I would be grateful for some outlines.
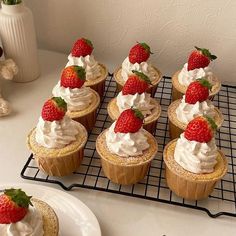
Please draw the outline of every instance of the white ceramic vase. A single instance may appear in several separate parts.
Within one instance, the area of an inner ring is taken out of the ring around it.
[[[11,58],[15,61],[19,68],[18,74],[14,77],[13,81],[18,82],[28,82],[37,79],[40,73],[39,66],[37,50],[36,36],[35,31],[34,25],[33,18],[31,11],[22,3],[14,5],[8,5],[1,3],[2,8],[0,10],[0,35],[2,40],[5,56],[7,58]]]

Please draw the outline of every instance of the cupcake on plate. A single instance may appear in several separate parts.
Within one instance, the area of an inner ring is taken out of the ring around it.
[[[52,94],[56,97],[62,97],[67,104],[67,115],[74,120],[79,122],[84,125],[87,131],[91,131],[95,124],[96,120],[96,115],[97,109],[100,104],[100,98],[98,93],[89,87],[85,87],[85,75],[86,75],[85,71],[82,67],[78,66],[70,66],[65,68],[62,72],[61,79],[53,89]]]
[[[218,128],[220,128],[224,120],[223,116],[219,109],[217,109],[209,99],[209,94],[212,88],[211,84],[205,78],[201,78],[196,80],[197,81],[191,83],[188,87],[185,95],[183,95],[182,99],[179,99],[172,102],[168,108],[169,127],[170,137],[171,139],[178,138],[181,133],[186,129],[188,123],[195,117],[201,115],[206,115],[214,119]]]
[[[179,196],[189,200],[198,200],[206,198],[210,195],[214,188],[216,183],[227,173],[227,162],[224,155],[217,147],[215,143],[214,132],[216,128],[216,125],[212,119],[208,117],[199,116],[190,121],[184,133],[181,134],[179,139],[176,139],[167,144],[164,150],[164,160],[166,168],[166,179],[168,187]]]
[[[129,75],[128,79],[125,84],[121,91],[116,98],[113,98],[109,103],[107,109],[108,113],[112,120],[116,120],[123,111],[132,107],[141,111],[144,116],[144,121],[143,128],[153,134],[155,132],[156,128],[157,121],[161,113],[161,107],[157,100],[153,98],[152,99],[150,94],[146,92],[151,82],[150,80],[144,73],[133,70],[133,74]]]
[[[31,196],[27,196],[25,192],[20,189],[6,189],[2,195],[0,195],[0,235],[3,236],[20,235],[43,236],[57,236],[59,231],[59,224],[57,216],[53,209],[49,205],[43,201],[36,199],[32,198]]]
[[[114,77],[117,84],[117,91],[121,91],[125,83],[128,79],[129,75],[131,75],[133,70],[135,70],[143,73],[150,78],[152,84],[151,85],[146,92],[151,93],[152,97],[154,97],[158,84],[161,80],[162,76],[159,70],[151,64],[148,60],[150,56],[151,52],[150,47],[145,43],[138,43],[135,45],[130,49],[129,56],[125,58],[124,62],[123,60],[122,66],[117,69],[114,73]]]
[[[219,92],[221,87],[221,83],[219,79],[213,74],[211,68],[209,67],[210,61],[214,60],[217,58],[214,54],[213,56],[208,49],[195,47],[196,49],[190,55],[188,59],[188,62],[184,64],[182,70],[178,71],[173,75],[172,80],[172,100],[180,99],[186,92],[187,88],[190,83],[195,81],[196,79],[204,77],[212,84],[212,88],[210,94],[210,99],[212,100],[215,94]]]
[[[102,168],[105,176],[113,182],[116,183],[125,185],[134,184],[143,179],[147,174],[150,165],[158,150],[158,146],[155,138],[148,132],[142,128],[142,124],[144,118],[142,114],[139,110],[131,108],[122,112],[117,121],[112,124],[110,128],[102,132],[98,137],[96,141],[96,149],[101,159]]]
[[[97,62],[92,54],[92,52],[94,48],[92,43],[90,40],[83,38],[77,40],[74,44],[70,54],[69,54],[68,58],[68,62],[66,66],[66,67],[74,65],[80,66],[84,68],[86,72],[86,79],[85,86],[89,87],[96,91],[97,91],[101,98],[103,96],[105,88],[105,81],[108,75],[108,71],[106,67],[102,64]]]
[[[63,176],[68,175],[77,170],[81,163],[84,155],[84,147],[87,141],[87,132],[83,125],[73,120],[65,114],[67,105],[63,99],[59,97],[53,97],[44,103],[42,110],[37,126],[29,133],[27,143],[29,148],[32,152],[39,168],[40,169],[49,175],[54,176]]]

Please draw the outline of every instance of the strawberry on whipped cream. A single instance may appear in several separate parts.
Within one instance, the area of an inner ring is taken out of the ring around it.
[[[214,118],[215,114],[215,108],[213,104],[210,100],[202,101],[204,102],[199,102],[199,101],[194,104],[190,104],[185,101],[185,95],[184,95],[179,105],[176,109],[176,114],[179,121],[186,124],[190,122],[193,118],[199,115],[206,115],[212,118]]]
[[[134,63],[134,64],[129,61],[129,57],[126,57],[122,64],[122,69],[121,74],[124,81],[126,82],[129,76],[130,75],[131,75],[133,70],[135,70],[143,73],[148,76],[151,81],[155,80],[157,77],[156,71],[155,70],[152,66],[150,62],[146,61],[144,61],[140,63]]]
[[[217,148],[215,142],[215,138],[212,138],[210,142],[206,143],[203,143],[195,141],[189,141],[189,140],[185,138],[184,134],[183,132],[177,142],[174,154],[174,158],[177,163],[185,169],[190,172],[198,174],[205,173],[210,173],[214,171],[214,167],[217,162],[216,160],[217,154]]]
[[[110,152],[119,156],[124,157],[137,156],[142,155],[144,150],[148,149],[150,145],[147,141],[147,137],[145,136],[145,132],[143,128],[140,128],[137,132],[133,133],[127,133],[115,132],[114,129],[116,125],[116,122],[114,122],[106,133],[106,143],[108,148]]]
[[[20,236],[24,235],[31,236],[42,236],[44,235],[43,224],[42,216],[40,212],[35,208],[30,206],[26,215],[23,219],[15,223],[5,224],[0,224],[0,235],[3,236]]]
[[[84,68],[86,72],[86,80],[93,80],[97,78],[101,75],[101,72],[99,64],[95,59],[93,55],[89,55],[82,57],[84,56],[76,57],[71,55],[73,54],[69,54],[68,58],[68,62],[66,66],[66,67],[74,65],[80,66]]]

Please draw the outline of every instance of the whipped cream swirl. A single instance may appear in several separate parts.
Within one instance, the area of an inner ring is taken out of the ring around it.
[[[177,116],[178,120],[186,124],[190,122],[193,118],[199,115],[206,115],[212,118],[214,118],[215,114],[214,106],[212,102],[209,100],[204,101],[202,102],[198,102],[194,104],[189,104],[185,102],[185,95],[184,95],[181,101],[181,102],[175,111]]]
[[[84,68],[86,72],[86,80],[93,80],[100,76],[101,74],[101,72],[100,67],[98,63],[95,59],[93,55],[88,55],[84,57],[83,56],[77,57],[73,57],[71,53],[68,57],[68,61],[69,60],[66,66],[66,67],[74,65],[80,66]]]
[[[46,121],[41,117],[40,116],[39,121],[36,128],[36,141],[38,144],[43,146],[47,148],[62,148],[74,141],[76,140],[76,135],[77,135],[79,131],[78,130],[77,122],[74,121],[69,117],[65,115],[62,120],[56,121]]]
[[[183,132],[177,142],[174,154],[174,158],[176,162],[186,170],[197,174],[206,173],[210,173],[214,171],[214,167],[217,162],[216,158],[217,156],[217,147],[215,143],[215,139],[213,137],[210,142],[206,143],[202,143],[194,141],[190,141],[188,140],[184,137],[184,133]]]
[[[193,82],[197,79],[204,77],[205,77],[210,81],[212,80],[213,74],[210,67],[201,68],[188,71],[188,63],[185,63],[184,66],[178,76],[179,82],[181,84],[185,86],[187,86],[192,82]]]
[[[138,132],[134,133],[115,133],[114,130],[116,122],[114,122],[106,133],[106,143],[109,150],[112,153],[122,157],[126,157],[142,155],[144,150],[148,149],[150,145],[147,141],[147,137],[145,136],[145,132],[143,128],[141,128]]]
[[[128,78],[128,76],[132,74],[132,70],[136,70],[143,73],[148,76],[151,81],[155,80],[157,77],[156,71],[155,70],[151,65],[149,62],[142,62],[139,64],[137,63],[133,64],[129,61],[129,57],[128,57],[123,61],[122,65],[122,69],[121,74],[124,81],[126,82]]]
[[[5,224],[0,224],[0,235],[3,236],[42,236],[44,235],[43,224],[42,216],[40,212],[36,209],[35,208],[30,206],[28,212],[24,218],[20,221],[15,223]]]
[[[119,109],[120,113],[127,109],[131,108],[132,107],[140,110],[145,117],[151,114],[151,110],[156,106],[152,104],[151,103],[151,95],[147,93],[137,94],[139,93],[137,93],[133,95],[123,95],[121,90],[117,97],[117,105]]]
[[[60,80],[55,87],[54,87],[52,92],[54,97],[62,97],[66,102],[68,107],[67,107],[69,111],[79,111],[83,110],[88,107],[91,103],[93,94],[90,88],[89,87],[85,87],[70,89],[72,88],[66,88],[62,86],[60,86]]]

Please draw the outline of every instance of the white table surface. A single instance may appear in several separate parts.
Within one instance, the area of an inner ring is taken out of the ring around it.
[[[236,235],[236,219],[229,217],[221,217],[213,219],[203,212],[159,203],[146,200],[138,199],[114,194],[91,190],[77,188],[68,193],[75,196],[84,202],[94,213],[98,219],[100,224],[103,236],[127,236],[134,235],[139,236],[143,235],[154,236],[164,235],[168,236],[189,235],[195,236],[224,235],[230,236]],[[1,81],[2,90],[5,98],[9,100],[14,111],[10,116],[4,118],[0,118],[0,162],[0,184],[12,182],[21,183],[32,183],[44,185],[42,183],[24,180],[20,176],[20,172],[30,153],[27,149],[26,144],[26,137],[30,129],[35,126],[38,120],[43,102],[51,95],[52,87],[56,84],[59,79],[60,72],[67,62],[67,56],[63,54],[48,51],[40,50],[39,54],[41,66],[41,74],[40,78],[32,82],[25,84],[15,83],[8,81]],[[44,184],[59,189],[61,188],[52,184]]]

